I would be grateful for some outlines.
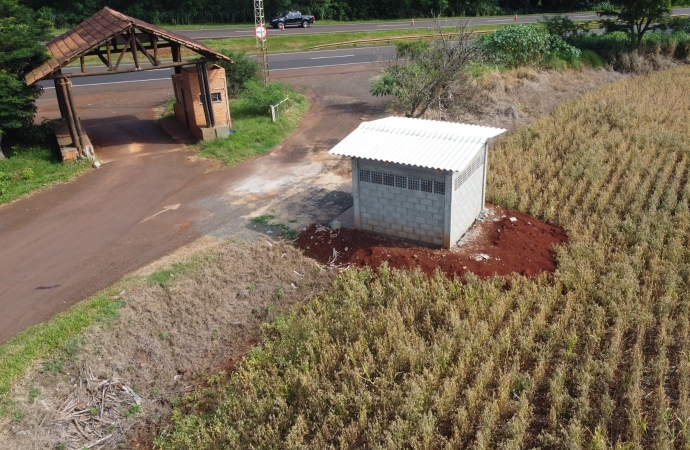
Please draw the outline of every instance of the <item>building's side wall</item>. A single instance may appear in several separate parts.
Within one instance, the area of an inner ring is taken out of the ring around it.
[[[450,188],[446,184],[446,173],[372,161],[359,159],[357,163],[359,177],[358,182],[359,218],[355,217],[355,223],[359,222],[361,229],[396,238],[401,238],[441,247],[444,242],[445,190]],[[370,178],[374,173],[392,176],[394,179],[386,178],[391,185],[366,180],[368,174],[361,175],[363,171],[369,171]],[[424,192],[418,187],[425,181],[431,183],[432,192]],[[443,193],[438,192],[443,184]]]
[[[203,107],[200,97],[200,90],[197,71],[195,66],[193,67],[184,67],[180,75],[173,75],[173,84],[177,90],[180,86],[184,92],[184,107],[186,108],[189,121],[189,129],[197,138],[202,138],[201,127],[206,127],[207,125]],[[223,125],[232,126],[228,105],[227,90],[225,80],[225,69],[215,66],[208,67],[209,77],[209,82],[211,93],[216,93],[220,94],[220,101],[212,104],[216,126]],[[176,104],[175,109],[176,117],[179,122],[185,125],[186,120],[183,107]],[[177,93],[178,103],[183,102]],[[178,109],[182,111],[178,114]]]
[[[483,150],[474,157],[474,163],[467,172],[462,172],[454,173],[452,178],[451,195],[452,199],[451,216],[451,245],[455,245],[460,238],[464,235],[478,217],[484,207],[482,197],[485,181],[484,177],[485,171],[484,151]]]

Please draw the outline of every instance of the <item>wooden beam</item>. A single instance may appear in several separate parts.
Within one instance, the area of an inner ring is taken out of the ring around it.
[[[156,62],[153,58],[147,51],[138,38],[136,38],[136,35],[134,35],[136,43],[136,45],[147,58],[152,65],[156,66]]]
[[[118,73],[127,73],[165,68],[178,68],[187,65],[196,64],[200,62],[214,62],[215,59],[204,58],[200,59],[184,60],[183,61],[168,63],[163,63],[158,66],[143,67],[139,69],[135,68],[122,69],[118,70],[97,71],[82,73],[77,72],[68,74],[47,76],[43,79],[75,78],[87,76],[93,76],[106,75]]]
[[[106,67],[110,68],[109,62],[108,59],[106,59],[100,50],[100,49],[95,50],[96,54]]]
[[[81,72],[86,72],[85,64],[85,60],[84,56],[81,56],[80,58]]]
[[[160,64],[160,62],[158,58],[158,38],[155,34],[150,34],[149,37],[153,47],[153,57],[155,62],[155,66]]]
[[[125,53],[126,53],[128,47],[131,41],[131,39],[130,38],[125,44],[112,71],[117,71]]]
[[[131,52],[133,56],[135,66],[139,71],[141,68],[139,62],[138,55],[136,34],[133,29],[130,32],[130,39],[131,41],[130,46]]]
[[[98,48],[93,50],[88,53],[84,54],[84,56],[98,56],[99,50],[102,54],[104,50],[101,46]],[[116,49],[110,46],[110,51],[111,55],[117,55],[122,53],[123,49]],[[169,48],[173,46],[170,44],[163,43],[158,45],[158,49]],[[146,50],[150,52],[151,48],[145,46]],[[107,48],[105,50],[107,53]]]

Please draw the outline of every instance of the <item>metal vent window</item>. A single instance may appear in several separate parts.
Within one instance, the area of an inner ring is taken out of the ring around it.
[[[371,174],[371,182],[375,184],[383,184],[383,174],[379,172],[376,172],[372,171]]]
[[[482,155],[474,161],[462,172],[457,177],[454,182],[454,190],[457,190],[484,164],[484,155]]]
[[[438,182],[434,181],[433,186],[433,193],[438,194],[445,195],[445,182]]]
[[[400,188],[420,191],[437,194],[445,195],[446,190],[446,186],[445,182],[439,182],[435,181],[403,176],[404,175],[396,175],[361,169],[359,172],[359,181]]]

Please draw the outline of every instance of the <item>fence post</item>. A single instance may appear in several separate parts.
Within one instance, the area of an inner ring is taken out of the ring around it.
[[[270,105],[270,109],[272,122],[275,122],[276,120],[275,107],[274,105]]]

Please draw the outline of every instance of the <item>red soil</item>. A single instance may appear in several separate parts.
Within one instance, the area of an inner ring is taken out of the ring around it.
[[[449,277],[457,276],[462,277],[467,271],[484,278],[496,275],[502,276],[516,272],[530,277],[543,272],[553,272],[556,268],[554,246],[567,242],[567,237],[563,230],[553,225],[542,222],[526,214],[488,204],[489,215],[482,221],[475,224],[458,245],[449,250],[424,248],[398,240],[392,240],[362,231],[344,228],[334,232],[325,227],[312,224],[297,237],[296,244],[306,255],[326,264],[337,266],[353,265],[357,267],[369,266],[376,268],[386,261],[390,267],[408,269],[419,268],[430,276],[438,267]]]

